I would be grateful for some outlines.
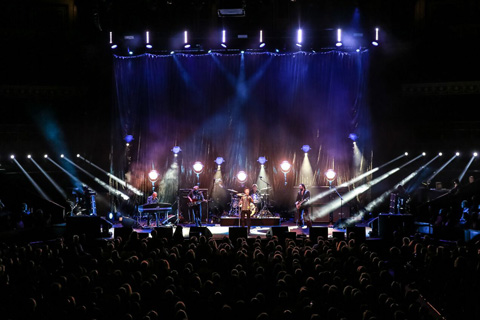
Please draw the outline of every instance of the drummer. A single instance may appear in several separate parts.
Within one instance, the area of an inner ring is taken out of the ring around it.
[[[252,185],[251,196],[254,202],[256,208],[255,213],[259,213],[261,209],[261,195],[257,185],[258,184],[254,184]]]

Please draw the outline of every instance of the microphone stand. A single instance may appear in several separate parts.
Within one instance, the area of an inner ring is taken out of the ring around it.
[[[337,222],[337,225],[340,227],[344,224],[345,220],[343,216],[343,198],[334,185],[333,186],[331,180],[330,183],[330,188],[333,189],[340,199],[341,200],[340,213],[340,218]]]
[[[259,211],[261,212],[263,211],[262,215],[271,215],[271,213],[268,208],[269,204],[269,198],[267,192],[266,195],[266,199],[264,200],[264,204],[261,210]],[[270,185],[267,181],[263,180],[263,177],[261,176],[258,178],[267,185],[267,188],[270,188],[271,183]]]

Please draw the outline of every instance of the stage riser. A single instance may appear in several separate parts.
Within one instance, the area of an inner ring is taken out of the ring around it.
[[[280,224],[280,218],[252,218],[251,221],[251,226],[279,226]],[[220,225],[223,226],[240,226],[240,219],[238,218],[221,218]]]

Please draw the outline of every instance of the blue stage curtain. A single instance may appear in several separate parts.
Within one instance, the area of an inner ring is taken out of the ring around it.
[[[339,174],[337,183],[345,182],[353,177],[356,169],[352,169],[352,141],[347,138],[352,131],[359,135],[358,145],[365,154],[369,154],[369,115],[367,89],[369,58],[368,51],[348,53],[333,51],[318,53],[301,52],[285,54],[261,53],[189,55],[185,54],[163,55],[146,54],[132,57],[114,56],[114,128],[112,134],[112,172],[119,176],[127,174],[132,184],[147,191],[152,187],[145,174],[153,167],[158,170],[163,180],[174,159],[171,149],[177,144],[182,150],[177,159],[179,165],[178,188],[189,188],[198,181],[191,167],[195,161],[203,161],[206,170],[198,177],[201,187],[211,189],[217,166],[213,161],[220,156],[226,160],[221,169],[225,185],[234,189],[241,188],[234,175],[241,169],[249,174],[248,186],[256,182],[260,170],[259,155],[267,158],[265,169],[274,190],[290,189],[300,183],[300,167],[304,158],[303,145],[310,145],[309,159],[315,175],[309,185],[327,185],[323,173],[329,168],[334,168]],[[292,171],[286,175],[287,183],[279,165],[284,159],[292,163]],[[129,134],[134,138],[127,151],[124,138]]]

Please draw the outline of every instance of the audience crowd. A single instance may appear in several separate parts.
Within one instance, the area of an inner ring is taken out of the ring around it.
[[[438,314],[453,319],[480,318],[478,299],[480,267],[478,243],[439,243],[427,237],[402,237],[397,235],[392,242],[372,241],[360,243],[352,232],[347,240],[327,239],[291,239],[267,238],[209,239],[204,236],[162,238],[154,230],[148,238],[133,231],[125,240],[118,236],[110,240],[87,241],[85,235],[75,235],[50,241],[20,245],[2,243],[0,247],[0,313],[3,319],[138,319],[146,320],[167,319],[351,319],[365,320],[384,319],[438,319]]]

